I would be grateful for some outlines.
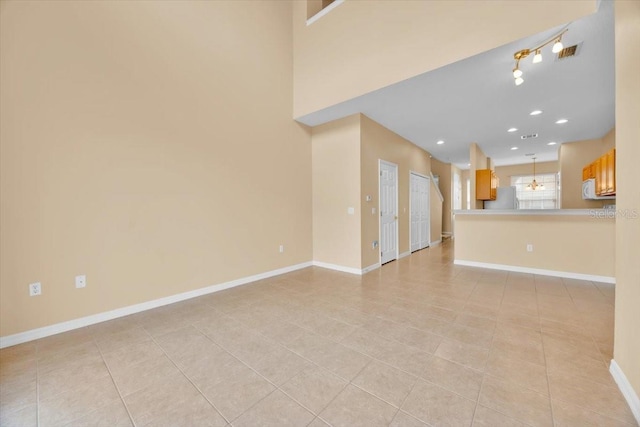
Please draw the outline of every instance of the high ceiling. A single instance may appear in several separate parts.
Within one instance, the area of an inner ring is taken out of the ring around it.
[[[534,153],[538,161],[552,161],[558,159],[558,147],[563,143],[603,137],[615,124],[614,45],[613,6],[611,1],[601,1],[598,12],[582,19],[514,42],[299,118],[300,122],[314,126],[360,112],[429,152],[439,160],[453,163],[464,169],[469,161],[469,144],[475,141],[497,166],[529,163]],[[514,65],[513,54],[520,49],[535,47],[564,29],[569,28],[562,40],[565,47],[579,44],[576,56],[560,60],[551,51],[551,44],[543,49],[543,62],[532,65],[532,55],[522,61],[520,65],[525,82],[515,87],[512,71]],[[537,138],[522,140],[521,135],[539,134]],[[534,110],[542,110],[542,114],[535,116],[528,114]],[[558,119],[569,119],[566,124],[555,124]],[[506,132],[511,127],[517,128],[517,132]],[[439,139],[445,142],[438,146]]]

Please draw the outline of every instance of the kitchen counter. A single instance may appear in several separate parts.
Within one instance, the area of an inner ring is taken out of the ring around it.
[[[537,274],[611,283],[615,282],[615,234],[616,214],[620,214],[614,209],[552,209],[547,210],[454,210],[454,263],[460,265],[498,269],[516,272]]]

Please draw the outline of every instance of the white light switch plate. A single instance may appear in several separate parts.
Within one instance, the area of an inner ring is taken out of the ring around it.
[[[86,287],[86,276],[84,275],[80,275],[75,277],[75,284],[76,288],[82,288]]]

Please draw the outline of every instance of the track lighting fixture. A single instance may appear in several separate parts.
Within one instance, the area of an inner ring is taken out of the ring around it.
[[[553,42],[552,53],[559,53],[563,48],[562,41],[562,36],[569,30],[566,28],[540,45],[529,49],[523,49],[513,54],[516,62],[515,67],[513,70],[513,77],[514,77],[516,86],[520,85],[524,82],[522,70],[519,69],[520,60],[529,56],[534,51],[533,64],[542,62],[542,49]]]

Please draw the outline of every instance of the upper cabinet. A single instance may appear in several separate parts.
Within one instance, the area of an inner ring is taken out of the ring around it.
[[[496,200],[497,194],[497,189],[499,184],[498,179],[494,171],[488,169],[476,170],[476,200]]]
[[[611,149],[611,150],[590,164],[584,167],[582,173],[583,181],[589,179],[595,179],[596,196],[611,196],[616,194],[615,171],[615,149]]]
[[[606,192],[602,195],[613,195],[616,193],[615,170],[615,149],[611,149],[606,155],[606,178],[607,182],[606,187]]]

